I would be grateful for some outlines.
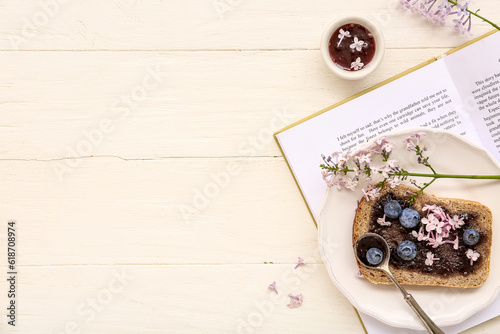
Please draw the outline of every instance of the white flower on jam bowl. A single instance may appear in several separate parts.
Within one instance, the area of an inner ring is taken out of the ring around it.
[[[332,187],[325,195],[318,224],[319,234],[319,246],[322,257],[332,280],[357,310],[391,326],[414,329],[423,329],[420,321],[408,306],[394,286],[380,284],[376,285],[363,278],[355,277],[358,270],[352,244],[352,227],[357,201],[364,195],[359,187],[354,192],[347,189],[340,191]],[[430,286],[404,286],[439,327],[459,324],[492,303],[500,292],[500,243],[495,233],[492,244],[489,277],[481,287],[468,289]],[[482,147],[450,131],[426,128],[418,131],[426,131],[425,141],[433,167],[442,173],[453,174],[461,173],[474,174],[500,174],[500,164]],[[493,215],[493,231],[500,231],[500,208],[498,204],[498,195],[500,191],[500,180],[440,179],[427,188],[426,192],[437,196],[467,199],[479,202],[489,207]],[[408,160],[408,153],[402,144],[392,153],[391,158],[402,161],[413,170],[420,167],[414,158]],[[416,128],[386,133],[387,139],[401,144]]]
[[[320,49],[324,62],[331,71],[341,78],[349,80],[357,80],[365,77],[373,72],[381,63],[385,50],[385,44],[381,29],[373,22],[365,18],[357,16],[349,16],[337,19],[330,23],[326,28],[321,39]]]

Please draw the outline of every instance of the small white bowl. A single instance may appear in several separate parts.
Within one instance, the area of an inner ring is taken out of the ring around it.
[[[325,63],[331,71],[341,78],[349,80],[357,80],[365,77],[373,72],[381,63],[385,50],[385,44],[382,32],[378,25],[371,21],[363,17],[355,16],[348,16],[337,19],[330,23],[324,31],[321,41],[320,50]],[[373,34],[375,42],[375,52],[372,60],[361,69],[356,71],[348,71],[335,64],[332,59],[329,52],[329,45],[330,39],[334,32],[340,27],[346,24],[350,24],[351,23],[358,24],[366,28]]]

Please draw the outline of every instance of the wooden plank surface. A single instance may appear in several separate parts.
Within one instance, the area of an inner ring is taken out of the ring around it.
[[[0,3],[0,62],[2,66],[0,90],[0,244],[7,244],[7,221],[17,221],[17,327],[9,326],[2,311],[0,333],[313,333],[364,333],[353,307],[332,282],[318,252],[317,231],[272,136],[274,131],[472,39],[456,34],[451,27],[436,27],[417,15],[402,11],[398,0],[366,1],[169,0],[163,1],[6,0]],[[356,14],[369,16],[383,27],[387,48],[381,67],[367,79],[345,83],[328,72],[319,54],[319,41],[323,28],[335,17]],[[500,17],[500,4],[496,1],[473,1],[472,6],[494,20]],[[500,317],[465,332],[498,333]],[[287,307],[289,293],[303,293],[304,305],[294,310]],[[0,279],[0,307],[7,308],[9,283]],[[488,25],[475,19],[475,37],[492,29]],[[8,273],[6,253],[0,261],[0,273]],[[279,294],[266,290],[276,280]],[[293,269],[299,256],[308,264]]]
[[[0,110],[2,114],[0,140],[4,144],[0,153],[0,159],[56,159],[86,156],[117,156],[128,159],[145,158],[180,157],[276,156],[280,153],[271,136],[273,132],[316,111],[354,94],[436,55],[444,53],[445,49],[425,49],[421,50],[388,50],[384,62],[374,75],[361,82],[345,82],[327,73],[318,51],[208,52],[0,52],[0,62],[10,65],[3,72],[4,85],[0,92]]]
[[[354,14],[370,17],[384,28],[387,44],[392,48],[402,48],[455,47],[467,39],[457,34],[451,28],[442,28],[426,23],[424,18],[404,11],[397,0],[370,1],[368,6],[366,0],[353,0],[346,2],[322,0],[305,1],[293,0],[276,0],[271,2],[266,0],[217,0],[123,1],[69,0],[19,1],[12,0],[3,2],[2,11],[4,18],[0,32],[0,49],[5,50],[270,50],[297,49],[318,49],[321,34],[326,25],[335,18]],[[499,14],[496,1],[474,1],[473,6],[493,19]],[[474,32],[478,37],[492,28],[479,20],[474,20]]]

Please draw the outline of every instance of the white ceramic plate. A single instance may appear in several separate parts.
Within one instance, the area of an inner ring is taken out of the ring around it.
[[[354,275],[358,271],[352,247],[352,225],[358,200],[362,197],[361,190],[351,191],[332,188],[325,195],[319,223],[319,240],[320,250],[332,280],[358,310],[392,326],[415,329],[423,329],[421,323],[403,299],[399,291],[393,285],[376,285],[363,278],[359,278]],[[458,324],[490,304],[498,294],[500,285],[500,243],[494,235],[493,241],[490,276],[480,288],[471,289],[413,286],[405,286],[439,327]],[[429,149],[427,153],[430,159],[431,164],[438,173],[460,174],[500,174],[500,166],[492,156],[479,146],[451,132],[427,129],[420,129],[428,134],[421,140]],[[478,201],[488,206],[493,214],[493,229],[496,233],[500,228],[500,180],[482,180],[438,179],[426,191],[439,197],[453,197]],[[403,141],[414,129],[384,134],[392,141],[396,143],[396,149],[390,158],[400,160],[400,165],[409,171],[429,172],[427,168],[417,164],[415,155],[406,151]]]

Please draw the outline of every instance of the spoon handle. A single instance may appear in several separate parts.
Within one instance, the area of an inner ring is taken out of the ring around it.
[[[445,334],[432,320],[420,306],[411,294],[410,294],[404,289],[393,275],[389,270],[383,270],[398,288],[403,295],[405,300],[417,315],[421,321],[428,332],[438,334]]]

